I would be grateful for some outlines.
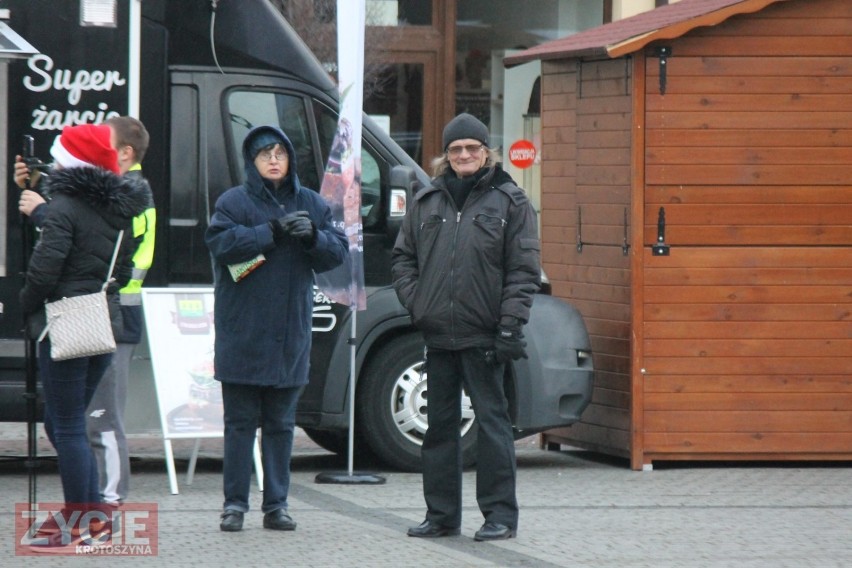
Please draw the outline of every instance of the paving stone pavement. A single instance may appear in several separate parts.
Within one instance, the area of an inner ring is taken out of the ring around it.
[[[572,449],[554,452],[540,450],[534,437],[518,442],[518,497],[522,506],[518,538],[494,543],[476,543],[471,537],[483,522],[475,503],[475,473],[464,473],[464,516],[461,536],[429,540],[408,538],[404,531],[424,518],[420,475],[383,470],[356,460],[355,469],[369,468],[385,477],[384,485],[316,484],[317,473],[347,470],[347,461],[317,448],[301,431],[296,437],[289,511],[298,523],[296,532],[282,533],[263,529],[259,493],[253,485],[252,506],[241,533],[222,533],[218,528],[221,499],[221,439],[204,440],[192,485],[186,484],[185,474],[192,441],[175,441],[180,493],[171,496],[163,458],[162,440],[151,435],[132,438],[133,469],[131,500],[159,504],[159,549],[157,557],[121,558],[110,562],[137,566],[212,567],[216,566],[359,567],[715,567],[760,568],[845,567],[852,565],[852,486],[848,464],[770,463],[655,464],[654,471],[631,471],[626,461]],[[22,462],[13,458],[27,451],[23,425],[0,425],[0,524],[2,566],[91,566],[111,561],[93,558],[15,556],[14,503],[27,502],[27,472]],[[54,461],[48,459],[39,467],[38,500],[61,501],[61,489]],[[39,453],[53,454],[44,439]]]

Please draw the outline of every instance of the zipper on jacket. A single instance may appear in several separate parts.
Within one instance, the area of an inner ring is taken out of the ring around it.
[[[457,341],[455,327],[455,300],[454,279],[456,265],[455,261],[459,230],[463,211],[468,208],[473,196],[477,193],[477,188],[475,185],[461,209],[457,211],[456,218],[456,224],[454,228],[452,252],[451,253],[450,288],[450,317],[451,341],[454,345]],[[451,205],[455,206],[455,202],[447,189],[443,188],[442,190]]]
[[[455,345],[456,340],[455,321],[455,311],[454,307],[455,301],[454,279],[455,268],[456,250],[457,246],[459,229],[462,215],[462,211],[457,211],[456,224],[454,228],[453,242],[451,258],[450,287],[451,285],[450,302],[451,326],[451,333],[452,341]]]

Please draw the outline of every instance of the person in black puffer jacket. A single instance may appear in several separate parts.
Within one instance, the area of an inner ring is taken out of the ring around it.
[[[540,285],[540,250],[535,212],[526,195],[499,166],[497,153],[489,147],[487,126],[471,115],[462,113],[447,124],[442,135],[445,154],[436,159],[433,184],[417,193],[393,248],[393,280],[397,295],[427,344],[428,404],[429,424],[422,447],[423,482],[427,511],[425,522],[408,530],[408,536],[431,538],[458,534],[461,521],[461,490],[462,468],[460,432],[462,386],[470,396],[479,428],[477,439],[477,502],[486,521],[474,537],[477,541],[512,538],[517,532],[518,508],[515,491],[516,470],[513,433],[503,381],[505,365],[526,355],[521,327],[527,322],[533,298]]]
[[[107,278],[115,245],[121,230],[125,231],[108,293],[111,314],[116,325],[121,325],[117,291],[130,280],[135,247],[131,219],[144,211],[148,203],[146,194],[138,181],[120,177],[116,153],[110,144],[110,131],[107,126],[86,124],[65,128],[50,150],[56,164],[42,187],[49,202],[39,240],[32,252],[20,298],[22,310],[29,320],[38,320],[46,302],[98,292]],[[85,410],[104,371],[110,363],[112,354],[57,361],[51,360],[49,333],[38,348],[39,372],[45,399],[45,430],[58,455],[65,504],[95,509],[101,502],[96,464],[86,434]],[[33,548],[46,551],[67,542],[68,535],[54,532],[54,537]],[[31,337],[39,330],[31,329]]]

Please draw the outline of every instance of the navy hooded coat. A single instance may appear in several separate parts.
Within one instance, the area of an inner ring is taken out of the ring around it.
[[[215,295],[215,378],[221,382],[280,387],[296,387],[308,384],[314,273],[329,270],[342,263],[348,253],[348,241],[343,232],[333,226],[331,210],[323,198],[315,191],[301,187],[296,172],[296,155],[292,143],[280,129],[262,125],[251,130],[242,145],[246,180],[244,184],[227,190],[217,201],[205,239],[213,258]],[[250,151],[252,140],[262,133],[271,133],[282,139],[289,156],[289,172],[282,189],[277,190],[260,176]],[[316,229],[316,241],[311,248],[290,237],[276,245],[269,222],[286,214],[302,210],[307,211]],[[267,261],[236,283],[228,270],[228,265],[244,262],[262,253]]]

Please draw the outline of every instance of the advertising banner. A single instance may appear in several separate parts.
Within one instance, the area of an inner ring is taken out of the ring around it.
[[[343,229],[349,240],[349,258],[345,263],[331,271],[317,275],[317,283],[322,292],[332,300],[358,310],[366,310],[366,294],[364,285],[363,244],[361,213],[361,144],[363,96],[365,4],[363,0],[351,2],[337,2],[338,46],[346,46],[338,49],[338,84],[340,103],[340,117],[319,193],[330,203],[336,225]]]
[[[164,439],[218,437],[223,435],[223,413],[221,387],[214,377],[214,361],[213,290],[209,288],[163,289],[143,289],[143,304],[162,429]]]

